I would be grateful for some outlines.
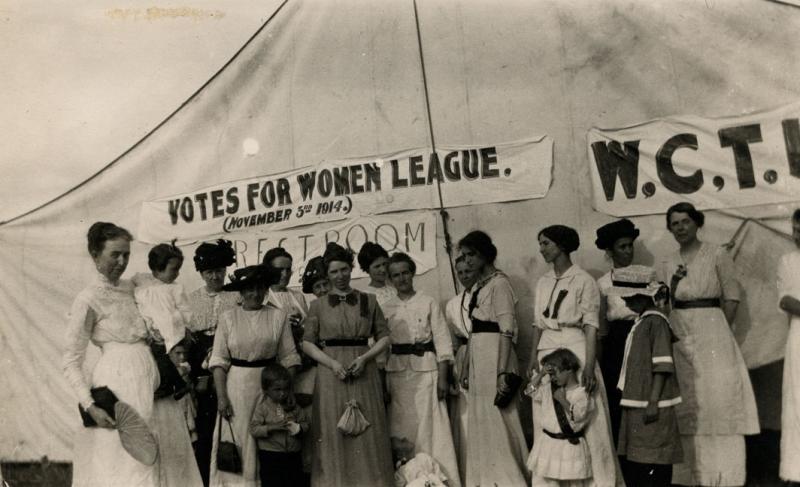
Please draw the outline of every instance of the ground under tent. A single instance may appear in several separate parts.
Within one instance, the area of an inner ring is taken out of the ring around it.
[[[71,433],[80,425],[74,398],[63,377],[60,362],[64,315],[93,270],[85,248],[85,232],[92,221],[112,221],[136,231],[143,202],[266,174],[276,174],[319,163],[397,153],[411,148],[456,146],[483,147],[548,136],[553,144],[551,182],[543,198],[456,207],[443,197],[448,235],[455,239],[478,227],[490,233],[499,248],[498,267],[510,274],[518,297],[519,355],[528,361],[534,283],[548,269],[537,252],[536,232],[547,224],[562,223],[579,229],[582,243],[575,262],[599,277],[610,264],[593,245],[595,228],[615,218],[594,209],[587,135],[591,127],[623,127],[669,115],[735,116],[795,103],[800,66],[793,55],[799,46],[800,8],[789,4],[755,0],[703,2],[681,1],[663,5],[629,1],[529,2],[441,1],[397,2],[288,0],[274,3],[275,13],[231,61],[163,123],[95,176],[41,208],[0,224],[0,267],[5,278],[0,285],[0,352],[7,372],[0,377],[4,400],[0,406],[0,461],[71,461]],[[741,263],[748,299],[735,328],[753,377],[763,430],[779,430],[781,350],[761,343],[782,342],[787,326],[774,311],[774,269],[779,255],[792,247],[787,235],[789,215],[798,202],[711,211],[700,238],[716,243],[735,242],[736,261]],[[443,300],[453,295],[453,281],[435,184],[428,213],[436,218],[436,267],[419,277],[416,286]],[[663,213],[632,218],[642,232],[636,247],[638,263],[655,265],[676,246],[664,227]],[[146,270],[147,243],[135,244],[129,272]],[[187,289],[198,288],[201,282],[188,263],[180,279]],[[759,465],[776,461],[774,450]]]

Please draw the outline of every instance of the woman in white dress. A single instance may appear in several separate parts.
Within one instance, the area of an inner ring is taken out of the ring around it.
[[[261,394],[260,379],[261,371],[266,364],[276,360],[293,372],[301,362],[295,347],[286,313],[274,307],[262,304],[268,287],[279,279],[278,274],[261,265],[235,270],[232,282],[222,288],[227,291],[240,291],[243,305],[227,311],[221,315],[214,341],[209,367],[212,371],[218,399],[218,417],[213,438],[210,481],[212,486],[258,486],[260,481],[255,438],[250,435],[248,429],[253,411]],[[222,471],[217,468],[217,453],[220,440],[236,442],[241,456],[243,472],[239,474]],[[233,439],[230,433],[232,427]]]
[[[794,211],[792,219],[792,236],[797,249],[783,256],[778,267],[778,285],[779,307],[789,315],[789,331],[784,362],[782,401],[780,479],[796,483],[800,483],[800,355],[800,295],[800,209]]]
[[[97,222],[90,227],[88,234],[88,249],[97,270],[95,280],[77,295],[71,309],[67,325],[63,364],[64,372],[80,403],[99,427],[81,428],[75,436],[73,463],[73,486],[121,485],[138,487],[158,485],[156,466],[141,463],[128,454],[114,428],[116,423],[104,410],[94,404],[90,388],[106,386],[122,401],[133,407],[146,421],[150,421],[153,408],[153,395],[159,383],[158,371],[149,348],[144,340],[147,334],[145,323],[139,313],[134,298],[132,282],[120,279],[129,261],[131,233],[111,223]],[[87,382],[82,371],[86,350],[90,341],[102,349],[102,355],[91,373],[91,380]]]
[[[446,403],[448,388],[448,370],[453,360],[452,344],[448,328],[440,307],[436,300],[414,289],[413,280],[416,270],[416,263],[406,253],[394,253],[389,260],[388,269],[390,278],[397,292],[397,296],[385,303],[384,310],[390,332],[391,352],[386,365],[387,382],[392,400],[388,406],[389,431],[392,438],[404,438],[414,443],[414,454],[425,453],[433,457],[441,466],[451,487],[461,486]]]
[[[517,372],[517,360],[514,348],[514,341],[517,334],[517,325],[515,317],[515,296],[508,277],[493,266],[498,252],[489,236],[481,231],[472,231],[459,241],[459,248],[471,270],[476,273],[477,281],[473,287],[469,305],[471,324],[469,348],[467,465],[464,483],[469,486],[482,485],[495,485],[508,486],[527,485],[527,469],[524,462],[527,449],[519,417],[517,400],[513,400],[503,409],[495,405],[495,396],[509,393],[510,388],[506,376]]]
[[[538,237],[540,252],[545,261],[553,265],[553,269],[541,277],[536,284],[534,308],[534,327],[531,362],[531,376],[539,372],[539,360],[558,348],[567,348],[578,357],[581,366],[578,372],[582,386],[592,395],[597,406],[597,413],[585,431],[585,438],[591,454],[591,467],[593,479],[585,484],[600,487],[612,487],[624,484],[610,429],[610,422],[603,378],[595,358],[596,336],[599,325],[600,294],[596,281],[585,271],[572,263],[570,256],[580,245],[579,236],[574,229],[561,225],[553,225],[540,230]],[[541,419],[543,415],[541,402],[533,401],[533,423],[534,445],[544,434]],[[558,485],[557,481],[534,475],[532,486],[550,487]]]
[[[669,322],[678,340],[674,347],[675,369],[683,401],[676,408],[685,462],[673,466],[673,485],[742,486],[746,479],[745,435],[758,434],[759,426],[755,400],[747,369],[730,327],[735,317],[741,291],[733,272],[733,262],[724,248],[702,242],[697,237],[698,229],[704,225],[704,215],[688,203],[678,203],[667,210],[667,227],[681,248],[664,264],[665,282],[669,282],[673,299]]]

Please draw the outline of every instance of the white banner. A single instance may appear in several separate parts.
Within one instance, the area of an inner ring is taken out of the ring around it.
[[[700,209],[733,208],[800,200],[800,102],[776,109],[733,117],[710,119],[688,116],[660,119],[621,129],[590,129],[588,136],[588,150],[594,197],[594,207],[599,211],[616,216],[624,216],[663,213],[671,205],[679,201],[690,201]]]
[[[544,136],[537,139],[491,146],[440,147],[436,152],[423,148],[371,157],[323,163],[286,172],[216,185],[187,193],[143,202],[137,239],[149,243],[165,242],[174,239],[184,242],[207,238],[211,235],[242,232],[263,234],[280,229],[361,216],[416,209],[439,208],[437,181],[441,184],[442,199],[445,207],[510,201],[544,197],[550,187],[552,163],[552,139]]]
[[[418,211],[358,218],[340,222],[316,225],[297,229],[272,232],[268,235],[241,233],[232,236],[220,235],[233,241],[237,257],[236,268],[261,263],[264,255],[271,248],[281,246],[293,256],[293,274],[290,285],[298,286],[307,261],[316,256],[322,255],[328,242],[336,242],[357,252],[366,241],[376,242],[384,247],[389,253],[404,252],[410,255],[417,265],[417,274],[421,274],[436,267],[436,214],[432,212],[422,212]],[[358,278],[367,275],[360,269],[356,259],[353,271],[352,278]]]

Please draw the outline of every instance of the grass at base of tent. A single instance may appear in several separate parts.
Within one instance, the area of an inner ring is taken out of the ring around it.
[[[46,458],[42,461],[36,462],[0,462],[0,472],[2,472],[2,479],[11,487],[70,487],[72,478],[72,464],[67,462],[50,462]]]
[[[765,430],[760,434],[755,436],[747,437],[747,455],[748,487],[781,487],[787,485],[778,480],[780,432],[772,430]],[[62,462],[50,462],[46,460],[39,462],[4,462],[0,463],[3,479],[12,487],[69,487],[71,483],[72,471],[72,463]]]

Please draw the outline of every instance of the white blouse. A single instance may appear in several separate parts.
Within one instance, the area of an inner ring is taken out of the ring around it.
[[[387,362],[386,370],[390,372],[410,369],[416,371],[427,371],[436,370],[438,362],[453,361],[453,348],[450,334],[439,304],[429,296],[418,292],[407,300],[403,300],[396,296],[383,305],[384,314],[387,317],[391,343],[404,344],[424,343],[432,340],[437,353],[427,352],[422,356],[391,354]]]
[[[300,361],[285,312],[271,306],[264,306],[258,310],[245,310],[239,307],[228,310],[221,315],[214,341],[212,355],[209,361],[209,369],[220,367],[227,371],[231,365],[231,358],[249,361],[269,359],[277,356],[279,363],[285,367],[300,365]]]
[[[264,304],[270,304],[284,311],[288,314],[294,314],[293,307],[305,318],[308,313],[308,306],[306,302],[305,297],[302,293],[289,289],[285,291],[276,291],[269,289],[267,296]]]
[[[87,408],[93,403],[90,391],[90,386],[85,379],[82,368],[89,341],[102,349],[103,345],[110,342],[125,343],[134,343],[144,340],[147,334],[146,325],[137,308],[134,298],[134,286],[129,280],[122,280],[115,286],[104,276],[98,273],[92,283],[80,292],[73,303],[68,315],[63,360],[63,369],[66,377],[76,394],[81,405]]]
[[[555,277],[555,271],[551,270],[541,277],[537,283],[534,302],[534,325],[540,329],[557,331],[567,328],[573,328],[582,329],[586,326],[599,328],[599,319],[600,295],[597,283],[587,272],[573,264],[561,277]],[[556,339],[548,334],[543,334],[539,344],[539,350],[564,345]]]

